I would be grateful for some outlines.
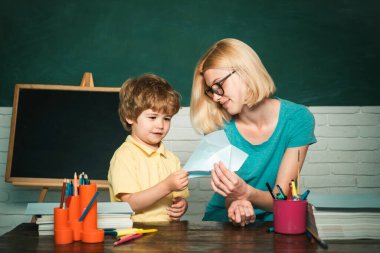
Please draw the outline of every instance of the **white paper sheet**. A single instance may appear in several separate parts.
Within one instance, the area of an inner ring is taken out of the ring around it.
[[[185,170],[189,171],[189,176],[190,178],[210,175],[210,173],[213,168],[214,163],[222,161],[227,168],[233,171],[238,171],[248,156],[247,154],[234,146],[230,144],[224,130],[219,130],[204,136],[201,142],[193,153],[188,160],[184,167]]]

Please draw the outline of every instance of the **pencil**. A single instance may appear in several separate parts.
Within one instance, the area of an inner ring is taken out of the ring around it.
[[[77,174],[75,171],[74,176],[73,184],[74,190],[74,196],[77,196],[78,194],[78,181]]]
[[[299,164],[300,160],[300,150],[298,150],[298,160],[297,165],[298,169],[297,182],[297,194],[300,194],[300,168]]]
[[[88,185],[89,183],[88,175],[86,174],[84,174],[84,185]]]
[[[289,183],[289,192],[287,198],[287,200],[293,200],[294,196],[293,195],[292,187],[292,183]]]
[[[61,191],[60,207],[61,209],[63,208],[63,204],[66,190],[66,179],[64,179]]]
[[[137,234],[126,236],[122,239],[119,240],[115,242],[114,243],[115,246],[119,245],[126,242],[130,241],[134,239],[136,239],[142,236],[144,234],[140,233],[137,233]]]
[[[80,222],[83,221],[83,220],[91,208],[96,199],[99,194],[98,190],[94,195],[93,197],[80,217],[79,220]]]

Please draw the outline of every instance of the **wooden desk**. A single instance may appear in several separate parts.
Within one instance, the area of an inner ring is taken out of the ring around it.
[[[305,235],[292,235],[292,236],[267,233],[267,229],[272,223],[254,224],[244,228],[235,227],[228,223],[203,222],[194,224],[185,221],[183,222],[178,222],[167,225],[159,224],[141,224],[135,223],[133,227],[142,228],[157,228],[159,231],[155,233],[145,235],[141,238],[135,240],[118,246],[112,246],[115,239],[111,236],[106,236],[104,243],[92,244],[77,242],[65,245],[55,245],[53,236],[38,236],[37,225],[30,223],[24,223],[0,237],[0,252],[5,253],[12,252],[52,252],[56,253],[71,252],[99,253],[106,252],[209,252],[229,252],[233,253],[248,252],[299,252],[379,252],[380,248],[380,240],[358,240],[354,241],[330,242],[328,251],[323,249],[317,244],[310,242]]]

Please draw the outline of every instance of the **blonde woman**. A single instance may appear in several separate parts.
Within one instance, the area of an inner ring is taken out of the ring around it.
[[[273,198],[266,185],[268,182],[275,195],[278,190],[275,186],[279,185],[287,195],[289,191],[289,182],[293,179],[297,179],[298,172],[301,168],[309,146],[317,141],[314,135],[314,117],[306,107],[274,96],[276,88],[272,79],[254,50],[242,41],[228,38],[216,42],[201,58],[196,66],[193,81],[191,103],[191,118],[193,126],[201,133],[207,134],[218,129],[223,129],[231,143],[249,155],[242,167],[235,173],[231,171],[221,162],[214,165],[211,175],[211,185],[215,192],[208,204],[203,220],[224,221],[231,221],[235,224],[244,226],[257,220],[272,220]]]

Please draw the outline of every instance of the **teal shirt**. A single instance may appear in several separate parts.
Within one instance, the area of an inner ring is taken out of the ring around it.
[[[315,143],[316,139],[314,133],[315,121],[312,113],[306,107],[280,98],[275,98],[280,101],[280,108],[279,117],[276,128],[270,138],[265,142],[259,145],[253,145],[244,138],[237,130],[234,119],[229,122],[226,122],[224,130],[231,144],[235,146],[248,154],[248,157],[237,173],[243,180],[253,187],[267,192],[266,183],[267,181],[273,189],[275,183],[279,167],[286,149],[308,145]],[[204,221],[228,221],[228,217],[227,210],[225,206],[225,198],[215,192],[207,206],[205,214],[203,218]],[[255,209],[256,219],[261,220],[272,220],[272,213],[256,208]]]

